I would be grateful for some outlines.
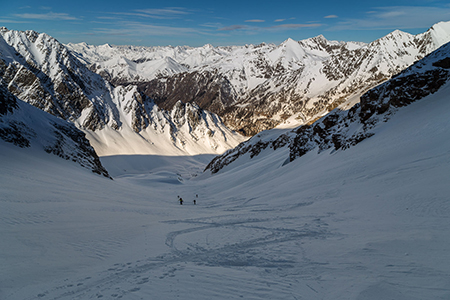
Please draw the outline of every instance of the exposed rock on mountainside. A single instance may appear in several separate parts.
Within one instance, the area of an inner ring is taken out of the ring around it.
[[[267,149],[276,150],[280,148],[288,149],[289,156],[285,163],[292,161],[315,149],[319,152],[329,149],[338,150],[343,150],[356,145],[365,139],[375,135],[374,130],[380,122],[386,122],[400,108],[436,92],[450,81],[450,43],[445,45],[385,83],[369,91],[362,96],[360,102],[347,111],[337,109],[312,125],[305,125],[275,137],[268,133],[262,133],[241,144],[237,147],[214,159],[205,169],[215,173],[241,157],[247,156],[251,159]]]
[[[369,44],[350,42],[329,41],[322,36],[300,41],[289,39],[277,46],[272,44],[250,45],[239,47],[213,47],[209,45],[200,48],[174,47],[93,46],[82,44],[71,44],[67,45],[82,61],[90,65],[93,70],[116,84],[139,83],[140,90],[168,110],[179,100],[185,103],[194,102],[204,108],[220,115],[228,126],[249,136],[266,129],[272,128],[289,118],[296,119],[299,124],[306,123],[332,110],[354,96],[359,96],[369,89],[381,83],[444,44],[450,40],[450,22],[437,24],[424,33],[415,36],[397,30]]]
[[[199,72],[195,71],[190,73],[186,72],[173,75],[164,81],[160,79],[155,79],[148,82],[140,83],[136,83],[142,92],[154,100],[159,107],[169,110],[179,101],[186,103],[194,102],[204,109],[218,113],[223,112],[227,106],[235,102],[236,96],[232,85],[222,74],[214,73],[207,71]]]
[[[134,85],[114,87],[99,75],[91,71],[60,43],[52,37],[32,31],[20,32],[7,29],[3,27],[0,31],[0,76],[8,90],[18,98],[53,115],[73,123],[86,132],[89,139],[100,155],[125,154],[181,154],[220,153],[240,143],[244,138],[228,129],[218,117],[204,111],[194,104],[189,106],[189,112],[198,116],[193,127],[191,119],[187,121],[178,119],[181,115],[173,112],[177,111],[173,104],[168,111],[161,109]]]
[[[0,78],[0,138],[5,141],[22,148],[34,147],[65,159],[73,161],[90,170],[95,173],[108,177],[108,173],[101,163],[96,153],[83,133],[73,125],[39,110],[19,100],[6,89],[4,84]]]
[[[106,121],[103,115],[101,94],[109,92],[101,77],[88,71],[85,66],[71,55],[63,45],[53,38],[45,34],[40,34],[31,30],[26,32],[10,31],[5,28],[0,28],[0,52],[0,75],[11,93],[20,99],[51,114],[66,120],[74,121],[79,120],[82,127],[92,130],[104,128]]]

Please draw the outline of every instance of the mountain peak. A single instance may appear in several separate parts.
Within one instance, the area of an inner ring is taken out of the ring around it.
[[[429,34],[434,42],[441,46],[448,42],[450,38],[450,21],[448,22],[440,22],[432,26],[425,34]]]
[[[405,37],[403,36],[410,37],[414,35],[411,34],[397,29],[391,32],[383,38],[400,37]]]
[[[213,45],[208,43],[209,44],[205,44],[202,48],[207,49],[209,50],[214,48],[214,46]]]
[[[294,45],[299,43],[291,38],[287,38],[286,40],[281,43],[281,45]]]
[[[416,101],[424,99],[438,92],[445,96],[445,91],[438,91],[447,88],[450,81],[450,43],[436,50],[423,59],[389,80],[363,94],[361,101],[348,110],[334,110],[310,125],[303,125],[292,130],[273,130],[258,134],[234,149],[230,150],[221,156],[216,157],[205,169],[215,173],[230,164],[238,166],[234,161],[238,160],[242,161],[252,159],[260,154],[275,151],[280,148],[286,148],[281,153],[289,153],[283,165],[288,163],[314,150],[318,153],[331,149],[331,153],[348,149],[377,134],[375,128],[387,122],[399,109]]]
[[[440,30],[445,30],[446,32],[450,31],[450,21],[444,22],[444,20],[433,25],[430,29],[431,30],[439,31]]]
[[[325,36],[321,34],[319,35],[318,35],[312,38],[313,40],[317,40],[324,41],[324,42],[328,41],[325,37]]]
[[[114,47],[110,44],[108,43],[107,43],[102,45],[101,45],[98,47],[105,49],[110,49]]]

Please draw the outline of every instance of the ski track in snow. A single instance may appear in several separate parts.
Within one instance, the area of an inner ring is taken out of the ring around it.
[[[104,158],[105,167],[112,170],[114,181],[94,175],[73,163],[30,149],[17,149],[11,145],[0,142],[0,206],[0,252],[0,300],[148,299],[354,299],[358,300],[393,299],[399,300],[450,299],[450,244],[449,227],[450,209],[448,177],[450,165],[449,117],[448,89],[404,108],[380,126],[374,136],[345,151],[311,152],[284,166],[286,152],[269,150],[252,160],[245,158],[213,176],[199,172],[207,162],[207,157],[167,157],[137,156]],[[177,195],[184,198],[186,204],[178,205]],[[192,202],[198,193],[197,206]]]
[[[260,197],[247,197],[245,191],[242,196],[229,196],[221,199],[223,192],[212,191],[202,178],[179,182],[160,180],[159,164],[154,171],[158,175],[129,173],[116,178],[115,184],[152,191],[160,197],[170,189],[177,188],[165,195],[175,200],[157,216],[164,216],[155,229],[165,232],[163,241],[165,250],[158,254],[147,253],[137,244],[138,258],[125,256],[113,264],[109,258],[123,247],[123,241],[106,229],[114,223],[96,226],[95,232],[104,232],[105,236],[98,240],[76,239],[68,244],[74,249],[83,252],[100,262],[91,268],[83,268],[78,275],[65,276],[31,288],[29,292],[11,292],[5,299],[82,299],[329,299],[422,299],[423,294],[443,295],[439,300],[450,294],[450,289],[443,288],[442,282],[450,281],[449,273],[415,259],[416,254],[436,251],[441,256],[442,245],[431,237],[424,236],[425,243],[394,238],[390,240],[388,232],[366,243],[349,237],[348,228],[353,226],[356,216],[346,213],[356,208],[337,206],[333,199],[343,199],[348,185],[358,186],[377,181],[401,185],[403,178],[398,176],[435,169],[442,159],[448,159],[448,153],[431,157],[423,157],[402,165],[376,168],[368,162],[343,165],[344,172],[348,176],[314,193],[307,191],[298,199],[280,203],[262,202]],[[450,209],[438,195],[431,196],[426,204],[413,191],[402,196],[400,203],[409,202],[408,212],[426,223],[432,218],[449,218]],[[11,228],[18,226],[46,226],[55,222],[53,215],[63,213],[64,207],[21,215],[2,216],[0,221]],[[128,203],[122,205],[114,199],[112,206],[101,207],[101,211],[140,213]],[[194,195],[194,191],[201,196],[195,207],[188,196],[183,207],[176,203],[176,193]],[[188,160],[183,173],[189,175],[198,170],[198,166]],[[38,181],[35,177],[18,172],[25,180]],[[163,174],[169,178],[181,175],[172,170]],[[334,174],[323,176],[320,182],[327,182]],[[154,238],[141,235],[147,244]],[[65,198],[65,192],[54,191],[58,195]],[[34,204],[42,204],[43,200],[38,198]],[[142,184],[142,177],[146,178],[146,186]],[[416,291],[420,297],[411,297]],[[177,167],[182,166],[177,158]],[[325,200],[329,205],[320,205]],[[365,194],[357,190],[356,195]],[[343,211],[336,214],[336,208]],[[47,252],[44,246],[40,252]],[[25,201],[28,205],[34,201]]]
[[[253,278],[241,282],[241,275],[235,279],[231,277],[226,279],[232,281],[237,294],[226,296],[232,298],[242,296],[238,294],[244,290],[250,289],[255,292],[255,299],[266,296],[269,291],[273,293],[273,286],[277,286],[276,294],[283,295],[286,287],[270,279],[275,273],[277,277],[283,277],[312,263],[306,257],[295,255],[289,258],[277,253],[277,248],[281,251],[284,245],[290,243],[296,246],[298,252],[302,253],[301,244],[302,240],[324,238],[330,234],[326,228],[326,224],[318,218],[311,220],[311,225],[307,223],[301,224],[296,228],[274,227],[266,227],[267,223],[284,224],[286,220],[294,221],[298,218],[294,216],[281,218],[267,217],[262,219],[244,214],[233,214],[216,217],[209,217],[179,220],[171,220],[162,222],[168,224],[190,226],[186,229],[173,231],[167,234],[165,243],[171,251],[161,256],[119,264],[115,264],[108,269],[75,281],[65,280],[64,284],[50,290],[43,291],[36,296],[41,299],[70,299],[121,298],[137,292],[149,285],[156,284],[161,280],[179,281],[177,273],[182,273],[180,277],[187,281],[182,284],[196,286],[206,280],[213,281],[221,281],[220,277],[207,269],[238,268],[238,273],[246,273],[245,268],[255,269],[263,275],[258,281]],[[149,294],[156,293],[151,287]],[[203,298],[214,297],[214,293]],[[217,237],[218,232],[221,236],[220,242]],[[307,272],[300,277],[308,277]],[[293,285],[293,281],[285,285]],[[178,292],[182,295],[182,289]]]
[[[20,290],[7,293],[5,299],[184,299],[385,299],[423,299],[423,295],[432,294],[434,299],[443,299],[450,294],[444,283],[450,282],[449,271],[432,263],[434,255],[446,261],[442,252],[449,240],[437,241],[435,236],[440,229],[431,230],[430,226],[438,226],[434,219],[447,219],[450,215],[450,207],[438,192],[423,202],[422,194],[412,190],[404,193],[387,209],[365,200],[360,208],[357,201],[347,201],[346,197],[362,197],[370,193],[369,199],[378,199],[383,202],[383,191],[373,192],[382,186],[388,189],[418,178],[410,174],[432,174],[449,156],[448,152],[416,158],[405,163],[377,166],[367,159],[372,154],[359,158],[344,151],[341,155],[343,162],[324,163],[328,172],[316,177],[313,171],[299,187],[287,189],[284,182],[276,180],[282,201],[268,195],[264,201],[252,188],[261,189],[260,184],[249,181],[249,192],[238,186],[239,196],[224,191],[215,177],[210,178],[192,177],[180,182],[160,180],[161,175],[169,178],[181,176],[176,170],[180,168],[186,177],[198,172],[199,168],[191,158],[186,158],[186,166],[181,165],[181,158],[174,158],[175,164],[164,166],[168,171],[160,173],[161,164],[155,161],[154,168],[144,175],[131,170],[105,185],[105,189],[113,187],[112,192],[97,192],[96,197],[104,197],[108,202],[97,204],[82,203],[99,211],[92,216],[108,213],[126,218],[149,213],[147,222],[128,220],[146,233],[137,235],[138,242],[131,240],[129,250],[138,254],[129,256],[124,249],[124,240],[115,232],[121,227],[105,217],[105,225],[100,221],[91,229],[95,232],[91,237],[87,228],[75,220],[73,239],[67,243],[75,251],[81,251],[95,262],[91,267],[82,267],[74,273],[54,269],[59,278]],[[11,229],[39,226],[44,229],[64,224],[55,215],[70,214],[72,199],[64,199],[74,187],[66,183],[59,189],[53,189],[49,198],[44,192],[37,197],[24,198],[21,204],[32,205],[43,208],[23,214],[13,213],[1,215],[0,222]],[[154,200],[147,204],[143,199],[127,200],[118,195],[108,204],[110,197],[120,188],[136,190],[138,197],[152,192],[156,199],[171,199],[155,208],[154,214],[148,204],[157,205]],[[9,173],[14,177],[39,185],[57,182],[22,172],[19,167]],[[30,238],[27,245],[41,252],[38,257],[47,256],[48,247],[37,242],[33,245]],[[184,206],[177,204],[176,195],[194,195],[199,194],[198,203],[195,207],[191,201],[195,196],[186,196]],[[161,243],[162,251],[151,252],[140,244]],[[308,167],[308,157],[295,168],[288,165],[286,172],[296,172],[297,168]],[[233,182],[225,176],[237,176],[223,174],[223,184],[232,188]],[[254,179],[270,181],[264,176],[274,176],[269,172]],[[387,190],[384,196],[393,199],[398,195]],[[60,242],[50,237],[48,242],[55,246]],[[106,180],[94,178],[93,186]],[[408,223],[411,216],[420,224]],[[373,211],[374,215],[362,216],[365,212]],[[6,165],[7,171],[10,165],[18,167],[10,161]],[[217,184],[212,187],[207,183],[211,180]],[[271,191],[269,184],[263,191]],[[429,261],[421,261],[430,254]],[[152,216],[159,220],[155,225]],[[61,231],[73,230],[70,226]],[[335,174],[347,174],[341,178]],[[350,164],[347,159],[357,160]],[[381,222],[372,218],[381,217]],[[382,214],[393,215],[393,219]]]

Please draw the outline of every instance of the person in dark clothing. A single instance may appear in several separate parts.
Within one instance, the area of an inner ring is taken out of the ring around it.
[[[193,202],[195,206],[196,204],[196,200],[194,198]]]
[[[183,200],[180,196],[179,201],[181,206],[183,204]]]

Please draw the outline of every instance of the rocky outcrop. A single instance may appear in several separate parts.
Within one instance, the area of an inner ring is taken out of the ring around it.
[[[204,109],[220,115],[226,107],[235,102],[236,94],[233,87],[226,77],[216,72],[202,71],[204,72],[187,72],[174,75],[170,77],[161,77],[148,82],[136,83],[140,90],[146,95],[153,99],[158,106],[170,111],[177,101],[181,101],[184,103],[195,103]]]
[[[45,151],[67,160],[70,160],[95,173],[110,178],[108,172],[102,165],[96,153],[83,133],[73,125],[35,108],[19,100],[7,90],[4,83],[0,80],[0,139],[6,142],[11,143],[19,147],[24,148],[34,147],[39,151]]]
[[[70,54],[66,47],[53,38],[45,34],[40,34],[32,30],[23,32],[11,31],[3,27],[0,31],[0,76],[10,92],[23,101],[62,119],[72,121],[79,119],[85,111],[89,110],[89,116],[90,122],[84,122],[81,126],[93,130],[103,128],[106,124],[101,111],[102,104],[99,100],[98,94],[107,94],[108,90],[103,79],[98,75],[91,72],[79,61]]]
[[[140,88],[144,93],[166,109],[171,109],[178,100],[187,103],[197,103],[201,108],[209,110],[221,116],[227,126],[248,136],[252,136],[260,131],[272,128],[292,117],[297,118],[299,123],[307,123],[341,105],[352,97],[361,95],[366,91],[387,80],[448,41],[450,29],[449,23],[439,23],[423,34],[413,35],[397,30],[369,44],[350,42],[328,41],[325,37],[320,36],[300,41],[289,39],[278,45],[266,44],[237,47],[213,47],[209,45],[197,48],[179,47],[89,46],[85,44],[67,45],[78,57],[107,79],[117,84],[139,83]]]
[[[140,88],[132,84],[115,87],[100,76],[92,71],[55,39],[45,34],[40,34],[33,31],[20,32],[0,28],[0,77],[8,91],[21,100],[55,116],[73,123],[87,133],[94,146],[102,150],[100,155],[122,154],[120,149],[109,149],[104,145],[134,145],[133,140],[141,145],[138,151],[129,146],[125,154],[153,154],[157,151],[166,151],[171,147],[182,152],[186,150],[183,145],[191,143],[189,154],[214,153],[236,146],[244,138],[224,126],[222,120],[202,110],[193,101],[190,107],[200,119],[194,122],[205,127],[201,130],[194,130],[189,126],[183,126],[184,123],[171,113],[178,100],[166,110],[158,107],[157,103],[145,94],[145,85]],[[197,86],[189,86],[193,98],[207,102],[209,107],[222,106],[221,97],[207,94],[217,86],[216,95],[227,94],[223,84],[216,85],[215,81],[220,80],[220,75],[206,73],[185,76],[186,84],[198,82]],[[165,144],[165,148],[151,149],[157,143]],[[194,143],[202,143],[198,148],[200,152],[196,153]],[[173,89],[179,92],[176,80],[171,82],[177,87]],[[115,142],[119,137],[128,141]],[[160,93],[161,99],[166,99],[165,93]],[[213,132],[221,133],[213,136]],[[168,90],[169,94],[175,92]],[[115,141],[111,143],[110,138]],[[155,93],[155,98],[159,99]]]
[[[282,148],[287,148],[289,153],[285,163],[289,163],[313,150],[320,152],[331,149],[335,151],[347,149],[356,145],[375,134],[374,129],[382,122],[387,122],[397,110],[436,92],[450,82],[450,44],[446,44],[434,52],[388,81],[369,91],[362,96],[360,102],[347,111],[336,109],[313,124],[301,126],[291,131],[287,131],[283,134],[275,138],[264,138],[265,134],[259,134],[221,156],[217,157],[204,169],[215,173],[236,160],[246,155],[251,159],[257,156],[264,151],[272,151]]]

